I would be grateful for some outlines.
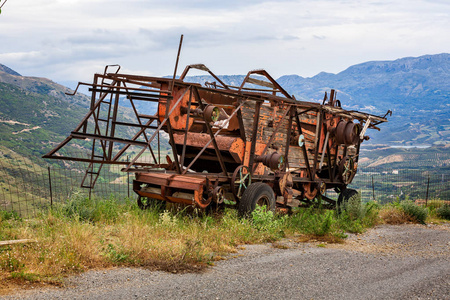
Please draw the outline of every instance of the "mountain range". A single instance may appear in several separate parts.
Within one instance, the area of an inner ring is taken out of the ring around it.
[[[359,110],[378,115],[383,115],[389,109],[394,112],[388,123],[380,125],[381,132],[371,131],[372,143],[395,145],[429,145],[450,144],[450,54],[442,54],[403,58],[392,61],[373,61],[352,66],[340,73],[334,74],[322,72],[313,77],[306,78],[296,75],[284,75],[276,81],[299,100],[316,101],[321,102],[325,92],[334,89],[344,108],[352,110]],[[79,93],[75,96],[68,96],[64,93],[70,90],[48,79],[23,76],[6,66],[0,64],[0,145],[26,155],[41,155],[51,149],[55,143],[59,142],[73,130],[87,112],[90,100],[87,96]],[[246,75],[225,75],[219,77],[227,84],[239,86]],[[185,80],[201,83],[214,80],[209,76],[191,76]],[[148,107],[148,111],[156,108]]]
[[[341,72],[336,74],[322,72],[313,77],[306,78],[296,75],[285,75],[276,80],[287,92],[294,95],[299,100],[322,102],[325,92],[335,89],[343,107],[350,110],[357,110],[383,116],[389,109],[394,113],[388,118],[389,122],[381,125],[381,132],[371,132],[372,142],[394,145],[421,145],[446,144],[450,143],[450,70],[450,53],[403,58],[392,61],[372,61],[352,66]],[[228,85],[239,86],[245,77],[244,75],[217,76]],[[189,80],[201,83],[215,80],[210,76],[192,76]]]

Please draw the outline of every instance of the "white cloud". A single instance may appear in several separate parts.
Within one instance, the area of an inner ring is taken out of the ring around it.
[[[94,72],[102,72],[103,65],[118,63],[131,72],[159,75],[166,75],[172,72],[180,34],[185,35],[180,65],[203,62],[218,74],[242,74],[251,69],[265,68],[276,77],[286,74],[298,74],[302,76],[313,76],[321,71],[339,72],[351,65],[371,60],[395,59],[400,57],[447,52],[450,47],[450,4],[446,1],[405,0],[393,1],[320,0],[316,1],[217,1],[197,0],[153,1],[135,0],[131,1],[79,0],[40,0],[7,1],[0,16],[0,62],[25,75],[44,76],[57,81],[88,81]]]

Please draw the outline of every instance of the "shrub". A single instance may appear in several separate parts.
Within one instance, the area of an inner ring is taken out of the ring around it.
[[[437,216],[443,219],[450,220],[450,206],[449,204],[445,204],[436,210],[436,212]]]
[[[304,209],[295,214],[288,219],[289,225],[290,227],[298,229],[301,232],[309,235],[320,236],[331,235],[335,235],[340,237],[342,234],[341,230],[337,230],[334,225],[336,224],[336,220],[334,217],[334,212],[327,210],[327,211],[315,209],[311,206],[310,208]]]
[[[116,200],[112,197],[105,199],[97,199],[85,197],[77,194],[71,198],[67,204],[62,205],[61,210],[62,214],[68,218],[72,218],[76,217],[83,221],[89,222],[108,221],[115,221],[119,214],[119,205]]]
[[[257,206],[251,214],[252,218],[252,223],[258,230],[263,231],[267,231],[271,232],[280,231],[283,224],[287,217],[288,216],[284,216],[280,218],[277,218],[272,211],[266,209],[266,205],[262,206]]]
[[[394,205],[386,205],[381,209],[379,213],[379,217],[387,224],[395,225],[398,224],[402,224],[408,222],[409,219],[405,212],[398,206]]]
[[[400,204],[401,209],[410,217],[411,221],[416,221],[422,224],[425,224],[425,221],[428,215],[428,212],[427,208],[422,207],[415,204],[411,201],[402,201]]]

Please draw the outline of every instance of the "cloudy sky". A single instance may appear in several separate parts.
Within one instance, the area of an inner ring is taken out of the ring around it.
[[[159,76],[172,74],[175,62],[180,35],[185,34],[180,61],[180,68],[193,63],[204,63],[217,74],[243,74],[252,69],[264,68],[276,78],[286,74],[296,74],[306,77],[313,76],[321,71],[337,73],[352,65],[373,60],[392,60],[403,57],[450,52],[450,0],[359,0],[287,0],[275,1],[253,0],[224,0],[220,1],[194,0],[108,0],[7,0],[0,15],[0,62],[24,75],[46,77],[61,83],[91,80],[94,72],[101,72],[106,64],[120,64],[125,72]]]

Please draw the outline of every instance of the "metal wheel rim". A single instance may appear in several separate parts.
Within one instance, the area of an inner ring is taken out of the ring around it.
[[[231,186],[233,194],[237,200],[241,200],[240,199],[245,191],[251,183],[251,176],[249,168],[246,166],[242,165],[238,167],[237,167],[233,174],[232,178],[232,182]],[[247,169],[247,174],[243,174],[243,169]]]
[[[262,206],[261,207],[265,205],[267,210],[268,208],[269,210],[270,205],[270,201],[268,196],[264,195],[263,196],[259,198],[256,202],[257,207],[258,206]]]

